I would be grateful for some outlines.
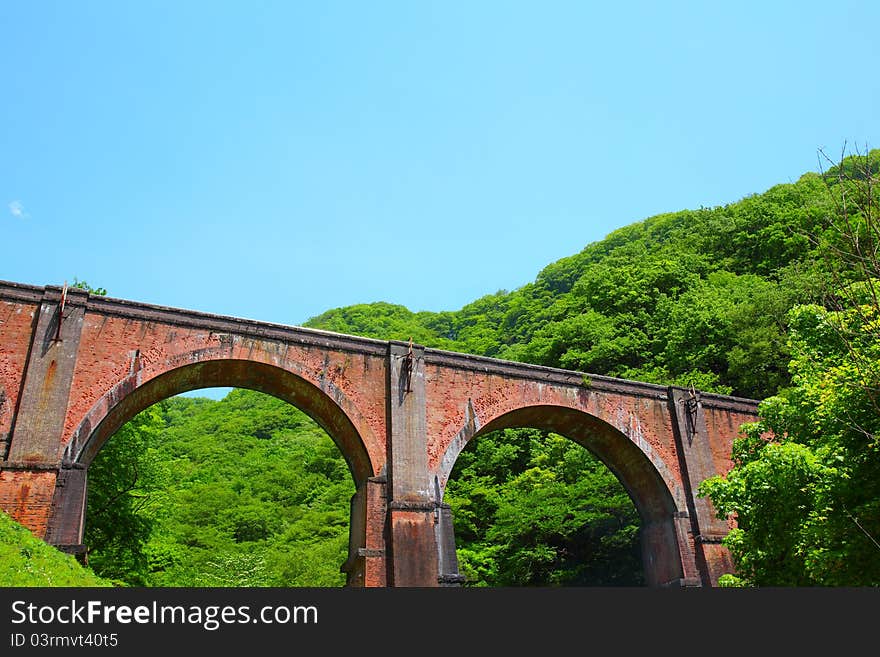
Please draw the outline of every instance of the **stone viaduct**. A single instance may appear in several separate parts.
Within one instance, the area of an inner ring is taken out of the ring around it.
[[[343,566],[350,586],[439,586],[459,583],[451,510],[443,502],[443,491],[457,456],[469,441],[499,428],[532,427],[560,433],[590,449],[614,472],[631,496],[640,515],[644,573],[649,586],[714,586],[720,575],[733,570],[727,551],[719,542],[731,527],[716,517],[709,502],[695,494],[699,481],[730,469],[729,451],[742,423],[755,420],[758,402],[431,349],[394,341],[382,341],[107,298],[78,290],[0,282],[0,507],[49,543],[71,552],[82,551],[88,466],[106,441],[126,422],[156,401],[190,390],[215,386],[252,388],[285,400],[309,414],[332,437],[348,463],[357,490],[351,501],[349,557]]]

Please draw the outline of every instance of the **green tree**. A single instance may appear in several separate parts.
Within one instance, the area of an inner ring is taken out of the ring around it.
[[[712,500],[721,518],[732,513],[739,524],[725,539],[737,565],[737,576],[727,577],[727,583],[763,586],[806,585],[847,586],[880,586],[880,433],[880,304],[875,290],[880,279],[878,210],[880,203],[876,181],[880,163],[876,153],[846,157],[825,177],[836,202],[821,238],[810,237],[821,247],[835,284],[828,291],[827,307],[803,304],[790,311],[791,387],[761,403],[761,420],[745,428],[745,435],[734,443],[734,467],[726,477],[715,477],[702,483],[700,492]]]
[[[832,312],[817,306],[800,306],[791,312],[794,385],[784,393],[764,401],[760,407],[761,421],[746,427],[745,435],[734,443],[734,468],[724,477],[716,477],[703,482],[699,493],[709,496],[722,518],[734,513],[738,524],[725,540],[737,565],[737,578],[729,577],[727,581],[759,586],[880,586],[880,431],[876,391],[880,388],[880,347],[872,326],[861,323],[868,316],[875,326],[880,314],[867,308],[846,312]],[[840,327],[849,330],[849,345],[841,338]]]
[[[145,585],[148,567],[146,547],[154,525],[153,518],[161,476],[161,465],[148,456],[149,448],[157,439],[164,426],[158,408],[154,406],[141,413],[119,430],[104,446],[89,467],[88,478],[88,504],[84,540],[88,550],[88,563],[96,573],[105,578],[134,585]]]
[[[638,515],[626,491],[605,466],[588,451],[565,437],[529,429],[510,429],[480,437],[460,454],[448,484],[445,499],[453,509],[460,569],[471,586],[584,586],[639,585],[642,581]]]
[[[340,586],[346,581],[340,567],[347,557],[349,504],[355,488],[345,460],[331,439],[301,411],[281,400],[254,391],[234,389],[222,400],[174,397],[143,411],[108,441],[91,465],[87,533],[91,562],[97,571],[127,584],[153,586]]]

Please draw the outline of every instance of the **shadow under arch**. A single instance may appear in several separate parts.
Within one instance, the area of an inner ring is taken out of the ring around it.
[[[526,428],[550,431],[566,437],[586,448],[604,463],[624,486],[635,506],[641,521],[640,534],[644,575],[647,586],[679,585],[685,575],[675,522],[681,511],[674,495],[658,468],[645,452],[621,431],[598,417],[574,408],[550,405],[532,405],[513,410],[496,417],[478,428],[474,426],[472,435],[464,442],[453,443],[450,448],[458,451],[443,456],[444,471],[441,475],[444,485],[461,450],[471,441],[491,432],[505,429]]]
[[[344,457],[354,481],[357,492],[352,496],[349,523],[349,557],[341,567],[348,577],[347,586],[364,586],[364,565],[360,553],[366,542],[366,484],[374,474],[369,451],[350,414],[357,420],[361,419],[354,405],[329,381],[323,390],[291,370],[260,362],[241,359],[215,359],[181,365],[139,384],[137,373],[132,374],[103,395],[81,421],[65,448],[46,534],[46,541],[68,551],[79,553],[85,549],[82,543],[85,522],[87,475],[89,466],[102,447],[123,425],[149,406],[169,397],[200,388],[221,387],[245,388],[268,394],[291,404],[313,419],[332,439]]]
[[[374,472],[364,440],[342,406],[349,406],[340,391],[331,388],[329,394],[295,373],[281,367],[244,359],[218,359],[183,365],[167,371],[139,385],[129,377],[105,395],[85,417],[75,431],[65,450],[63,461],[88,466],[106,441],[126,423],[148,407],[164,399],[199,388],[222,387],[246,388],[271,395],[293,405],[310,417],[328,434],[340,450],[358,487]]]

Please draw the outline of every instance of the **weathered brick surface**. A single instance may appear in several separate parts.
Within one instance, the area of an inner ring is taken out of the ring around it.
[[[427,367],[428,442],[429,470],[437,476],[442,489],[458,454],[470,438],[464,430],[471,421],[478,436],[495,426],[504,424],[504,416],[528,407],[542,409],[528,416],[533,426],[544,422],[549,429],[559,408],[571,409],[583,414],[584,424],[599,419],[606,429],[619,433],[645,454],[664,480],[674,496],[681,496],[679,466],[670,417],[666,405],[666,393],[662,388],[636,386],[626,392],[618,392],[585,385],[580,377],[573,377],[570,382],[543,383],[533,379],[476,371],[465,371],[440,364]],[[595,451],[603,449],[587,432],[582,441],[585,446]],[[612,464],[618,455],[613,449],[598,455]],[[575,440],[581,436],[568,435]]]
[[[16,521],[28,528],[36,537],[43,538],[45,534],[54,493],[57,473],[53,471],[26,471],[5,469],[0,472],[0,507]]]
[[[387,494],[385,481],[380,478],[368,482],[367,497],[366,547],[364,585],[368,587],[383,587],[387,585],[387,556],[385,535],[387,507]]]
[[[392,563],[390,584],[394,586],[411,587],[438,586],[439,579],[438,561],[436,557],[437,548],[434,536],[434,515],[432,511],[391,508],[389,512],[389,522],[393,540],[391,548]],[[431,555],[432,558],[419,558],[419,555]]]
[[[718,581],[722,575],[735,572],[734,565],[729,550],[718,542],[704,543],[701,545],[702,551],[702,558],[706,565],[708,585],[713,587],[718,585]]]
[[[731,451],[733,442],[740,434],[740,427],[746,423],[753,422],[757,419],[754,414],[711,408],[706,408],[705,412],[707,428],[713,439],[711,446],[715,470],[719,473],[726,473],[732,468]]]
[[[60,456],[59,436],[62,431],[74,368],[76,364],[85,302],[88,295],[81,290],[62,291],[55,289],[46,289],[34,323],[29,353],[8,456],[10,461],[56,463]]]
[[[208,330],[152,320],[139,321],[128,317],[116,317],[92,311],[86,313],[78,359],[68,406],[62,443],[66,445],[88,415],[92,413],[91,426],[110,410],[113,399],[109,392],[130,378],[139,387],[173,370],[211,361],[241,361],[265,364],[292,374],[331,396],[334,402],[343,408],[364,442],[372,463],[373,474],[378,474],[384,464],[385,440],[385,359],[366,354],[258,338],[225,331]],[[190,378],[182,377],[179,385],[194,388],[215,385],[252,387],[258,382],[237,380],[241,372],[228,368],[229,377],[225,381],[200,380],[196,372]],[[304,400],[307,411],[326,411],[327,399],[316,395],[313,400]],[[279,394],[283,386],[273,390],[273,382],[268,380],[262,391]],[[246,369],[241,376],[248,377]]]
[[[612,468],[633,497],[645,526],[644,559],[649,582],[655,586],[712,582],[731,564],[715,532],[705,544],[694,509],[701,509],[688,476],[702,477],[730,469],[730,447],[741,423],[755,418],[755,402],[715,396],[704,397],[700,428],[695,436],[686,436],[682,416],[664,387],[420,348],[386,342],[90,296],[78,295],[75,310],[77,342],[67,341],[65,354],[76,346],[68,383],[51,398],[66,403],[35,425],[59,428],[39,464],[5,462],[0,467],[0,505],[37,534],[70,541],[82,535],[80,485],[55,486],[58,467],[86,469],[105,439],[137,412],[163,398],[199,387],[230,386],[257,389],[289,401],[315,418],[332,436],[349,463],[359,492],[352,503],[351,548],[346,566],[351,584],[371,586],[400,585],[435,586],[440,574],[454,582],[455,573],[440,573],[436,519],[442,515],[442,493],[457,456],[469,441],[495,429],[520,426],[550,429],[590,448]],[[13,427],[41,303],[44,334],[59,290],[0,283],[0,384],[6,399],[0,402],[0,438]],[[29,386],[39,392],[51,368],[51,358],[34,366]],[[12,443],[28,446],[29,434],[13,434]]]
[[[13,413],[18,404],[28,354],[35,315],[39,308],[39,302],[4,300],[0,302],[0,451],[1,453],[11,430]]]

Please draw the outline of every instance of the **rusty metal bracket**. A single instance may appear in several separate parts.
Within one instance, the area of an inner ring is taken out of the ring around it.
[[[700,402],[700,396],[692,383],[690,391],[690,396],[682,400],[685,405],[687,430],[688,434],[688,439],[692,441],[697,431],[697,415]]]
[[[68,284],[66,280],[62,290],[58,313],[58,319],[55,337],[53,341],[58,342],[62,341],[61,334],[62,325],[64,314],[64,309],[66,304],[68,288]]]
[[[405,377],[406,385],[406,392],[412,392],[412,374],[414,365],[413,339],[411,336],[409,343],[408,351],[404,358]]]

